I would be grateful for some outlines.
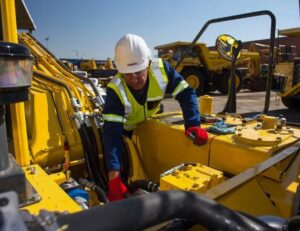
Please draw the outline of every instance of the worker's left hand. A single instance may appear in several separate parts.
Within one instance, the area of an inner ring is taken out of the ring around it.
[[[203,145],[207,143],[208,135],[205,129],[203,129],[199,127],[191,127],[187,129],[186,129],[185,133],[188,137],[192,138],[195,144],[199,145]]]
[[[109,181],[108,186],[109,186],[108,199],[111,201],[115,201],[124,199],[129,193],[128,189],[126,187],[122,181],[120,177],[117,177]]]

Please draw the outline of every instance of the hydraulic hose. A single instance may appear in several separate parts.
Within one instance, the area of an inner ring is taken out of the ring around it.
[[[95,146],[96,144],[95,140],[90,141],[92,140],[89,139],[93,136],[88,131],[87,124],[82,121],[76,126],[78,126],[78,130],[81,140],[84,152],[84,156],[86,164],[86,169],[90,178],[98,185],[104,189],[105,190],[106,190],[106,186],[103,181],[104,177],[102,176],[101,176],[99,167],[97,167],[97,165],[99,166],[99,161],[95,160],[95,156],[99,157],[98,156],[98,152]],[[60,86],[64,88],[67,92],[71,102],[74,102],[74,98],[72,93],[70,89],[67,85],[60,81],[50,78],[49,78],[42,74],[38,72],[34,72],[34,75],[46,81],[51,82]],[[79,108],[77,107],[75,103],[72,103],[73,108],[76,114],[76,112],[80,112]]]
[[[107,191],[107,188],[105,183],[104,182],[104,178],[101,174],[99,168],[99,162],[96,162],[95,156],[97,155],[98,157],[98,153],[93,152],[96,150],[92,147],[97,144],[91,142],[88,132],[87,125],[83,123],[80,129],[82,137],[85,142],[85,145],[83,145],[85,150],[86,156],[86,161],[88,162],[88,166],[90,167],[92,179],[91,180],[93,181],[102,188],[106,191]]]
[[[102,106],[104,103],[104,101],[97,88],[95,85],[95,84],[91,79],[83,77],[83,76],[78,75],[74,73],[71,73],[75,76],[80,80],[84,82],[87,82],[92,88],[94,92],[98,98],[97,98],[99,102],[98,103]],[[48,49],[31,35],[32,34],[26,33],[26,35],[36,42],[40,47],[48,53],[52,58],[56,60],[58,65],[67,72],[69,72],[63,63],[54,56]]]
[[[103,161],[104,171],[106,178],[106,182],[108,181],[108,177],[107,175],[108,169],[107,171],[106,161],[105,150],[103,138],[103,131],[101,126],[100,125],[98,129],[97,129],[100,140],[102,151],[103,157]]]
[[[86,180],[86,179],[81,178],[78,180],[81,185],[88,188],[92,190],[96,193],[98,200],[104,203],[109,203],[109,201],[105,193],[100,187],[93,183]]]
[[[91,143],[91,144],[95,144],[93,145],[91,145],[92,150],[93,148],[93,153],[97,154],[92,157],[94,162],[96,163],[100,163],[99,157],[98,154],[98,147],[97,149],[95,134],[94,134],[92,126],[90,126],[86,124],[85,125],[89,139]],[[100,166],[101,165],[97,164],[95,166],[98,171],[100,171]]]
[[[128,182],[129,174],[130,170],[130,166],[129,151],[126,145],[125,146],[125,142],[123,138],[123,147],[122,164],[122,178],[124,182]]]
[[[97,178],[95,176],[94,172],[92,168],[90,159],[89,158],[89,143],[87,139],[87,135],[86,135],[84,130],[82,126],[78,128],[78,133],[79,133],[82,144],[83,149],[84,153],[84,157],[85,161],[86,170],[91,181],[96,182]]]
[[[61,226],[68,225],[69,229],[74,231],[81,230],[84,226],[86,231],[107,230],[142,230],[172,219],[185,219],[194,223],[199,224],[210,230],[246,230],[250,231],[254,230],[258,231],[263,230],[273,230],[271,227],[258,219],[244,216],[227,208],[208,198],[202,197],[195,193],[183,191],[166,191],[147,194],[141,196],[133,197],[120,201],[106,204],[106,205],[92,208],[88,210],[62,216],[58,217],[57,221]]]
[[[129,185],[130,191],[134,192],[138,190],[138,189],[142,189],[148,192],[155,192],[159,191],[160,188],[159,185],[151,181],[147,180],[137,180],[135,181]]]
[[[72,92],[68,86],[61,81],[56,80],[52,78],[47,77],[47,76],[35,71],[34,70],[33,75],[38,77],[46,81],[51,82],[59,86],[63,87],[66,91],[69,97],[71,102],[73,102],[74,97],[72,93]],[[79,112],[79,108],[76,105],[72,104],[73,108],[75,112]]]

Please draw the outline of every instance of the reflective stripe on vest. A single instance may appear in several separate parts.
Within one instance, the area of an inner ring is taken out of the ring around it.
[[[104,120],[106,121],[113,122],[120,122],[122,123],[126,121],[126,119],[122,116],[117,115],[113,114],[104,114],[102,115]]]
[[[161,59],[159,59],[157,60],[152,62],[152,70],[160,87],[163,94],[165,93],[168,82],[168,79],[164,69],[163,63]],[[157,99],[146,99],[149,101],[155,101],[160,99],[155,98]]]
[[[116,76],[121,77],[119,78],[115,77],[111,80],[109,84],[113,84],[117,86],[119,88],[121,95],[122,95],[121,100],[125,108],[125,114],[128,114],[132,112],[131,104],[130,103],[128,99],[125,91],[124,86],[122,82],[120,78],[123,78],[119,74]]]
[[[186,88],[190,85],[184,80],[182,80],[177,86],[173,92],[170,94],[174,97],[175,97]]]

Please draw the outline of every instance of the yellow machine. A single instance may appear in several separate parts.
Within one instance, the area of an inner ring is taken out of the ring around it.
[[[88,71],[93,70],[98,68],[96,62],[97,61],[92,59],[90,60],[83,60],[79,62],[79,69],[84,71]]]
[[[61,60],[62,62],[69,70],[73,71],[74,70],[74,66],[73,63],[70,62],[66,60]]]
[[[207,92],[217,90],[223,94],[227,94],[229,86],[228,80],[229,80],[231,65],[230,61],[223,59],[217,51],[212,51],[203,43],[196,43],[194,46],[184,58],[178,67],[177,64],[183,55],[187,47],[191,45],[191,42],[173,42],[175,43],[166,44],[155,47],[158,51],[160,57],[169,61],[172,66],[177,68],[175,69],[184,76],[186,80],[196,91],[198,95],[202,94],[206,91]],[[241,55],[240,59],[237,61],[237,65],[242,65],[246,66],[247,64],[259,61],[259,53],[255,52],[251,52],[244,50]],[[242,81],[243,81],[241,73],[236,72],[236,87],[238,92],[242,87]]]
[[[4,47],[11,46],[22,47],[23,55],[18,55],[12,51],[0,54],[4,67],[8,67],[12,63],[15,69],[2,68],[14,77],[10,85],[5,85],[1,78],[9,75],[0,75],[1,150],[0,197],[1,228],[14,227],[18,230],[77,230],[142,230],[153,226],[160,230],[180,227],[215,230],[268,230],[272,222],[279,225],[291,227],[299,222],[297,217],[288,222],[287,218],[299,215],[300,149],[300,129],[288,125],[284,118],[262,115],[254,119],[243,119],[240,115],[230,114],[216,115],[212,113],[213,98],[206,96],[200,99],[202,104],[200,110],[203,121],[202,126],[209,131],[208,143],[200,148],[184,135],[183,115],[178,112],[159,114],[141,124],[135,131],[131,140],[125,138],[127,163],[124,167],[132,197],[119,202],[109,203],[105,194],[107,190],[101,138],[102,119],[101,114],[105,96],[92,81],[72,73],[31,35],[24,33],[17,34],[15,7],[14,0],[0,0],[4,42],[12,42],[14,46],[4,43],[0,45]],[[23,1],[16,1],[17,13],[21,14],[26,7]],[[3,113],[4,104],[10,104],[10,111]],[[271,215],[275,217],[257,219],[256,216]],[[4,115],[8,118],[8,129],[7,136]],[[25,84],[18,80],[27,76]],[[19,73],[19,67],[27,68]],[[229,44],[230,52],[233,45]]]
[[[281,55],[281,57],[276,64],[274,73],[274,77],[282,80],[281,83],[280,91],[279,95],[284,105],[292,109],[299,109],[300,97],[300,83],[299,62],[299,57],[293,57],[291,52],[291,48],[287,47],[287,52],[284,52],[284,55]],[[300,28],[290,28],[292,29],[279,30],[279,35],[295,37],[300,37]]]

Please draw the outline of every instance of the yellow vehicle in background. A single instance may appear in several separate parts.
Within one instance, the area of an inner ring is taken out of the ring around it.
[[[288,49],[284,49],[290,51],[284,53],[285,55],[281,57],[276,64],[274,74],[275,78],[282,79],[281,83],[279,95],[284,105],[291,109],[295,109],[300,110],[300,71],[299,73],[300,57],[293,57],[291,48]],[[278,34],[284,36],[299,37],[300,40],[300,28],[290,28],[292,29],[279,30]]]
[[[183,57],[184,51],[193,43],[189,42],[175,42],[154,47],[158,50],[158,56],[168,61],[180,73],[181,73],[186,80],[196,91],[197,95],[199,95],[217,90],[223,94],[228,94],[229,80],[231,64],[229,61],[222,58],[217,51],[213,51],[209,50],[205,43],[196,43],[178,66],[177,67],[178,61]],[[244,50],[241,55],[240,59],[237,61],[237,65],[245,66],[250,63],[258,62],[260,57],[258,52],[251,52]],[[236,88],[237,92],[242,88],[243,84],[242,72],[236,71],[235,75],[236,81]]]
[[[117,74],[117,71],[114,65],[112,60],[108,57],[105,62],[100,62],[94,59],[82,60],[78,61],[78,66],[79,70],[87,72],[89,77],[97,79],[102,85],[102,86],[106,86],[107,84],[113,76]]]
[[[0,211],[1,217],[0,228],[22,230],[142,230],[149,228],[160,230],[180,229],[239,230],[271,230],[274,224],[282,230],[287,227],[292,230],[299,222],[300,189],[300,129],[289,125],[283,118],[265,115],[244,119],[233,113],[216,115],[212,113],[211,97],[201,98],[201,111],[202,126],[209,131],[208,143],[203,146],[196,146],[184,134],[183,115],[179,112],[158,114],[141,124],[135,131],[131,140],[125,139],[127,153],[124,154],[124,178],[131,192],[131,197],[119,202],[109,203],[106,196],[107,187],[102,142],[102,110],[105,99],[98,86],[91,80],[72,73],[31,35],[23,32],[18,34],[17,28],[27,29],[34,28],[23,1],[0,0],[3,40],[1,44],[0,105]],[[235,39],[230,39],[231,43],[224,44],[229,55],[235,57],[236,43]],[[272,13],[264,11],[235,16],[233,19]],[[25,28],[20,26],[20,21],[30,21]],[[15,6],[20,20],[17,25]],[[234,79],[234,67],[230,79]],[[221,18],[215,21],[221,21],[227,18]]]

